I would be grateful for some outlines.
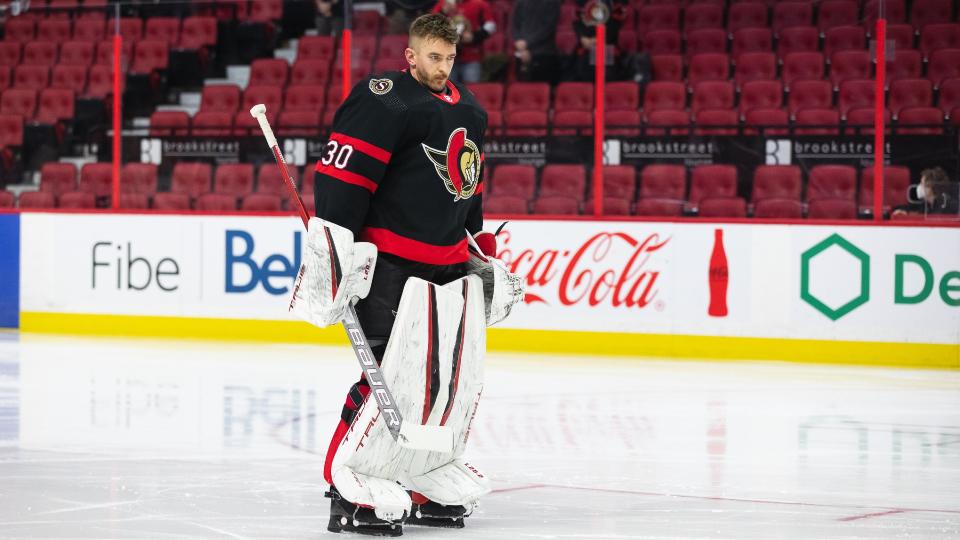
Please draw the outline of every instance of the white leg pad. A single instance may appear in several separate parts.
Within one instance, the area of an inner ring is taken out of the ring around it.
[[[425,474],[407,479],[409,488],[422,494],[433,501],[445,505],[458,505],[469,506],[474,504],[484,495],[490,492],[490,481],[476,467],[460,459],[451,462]]]
[[[384,520],[397,521],[402,520],[405,514],[409,515],[412,502],[406,490],[395,482],[388,480],[369,476],[353,471],[348,467],[340,467],[333,474],[334,483],[341,495],[346,499],[354,504],[373,508],[377,517]]]

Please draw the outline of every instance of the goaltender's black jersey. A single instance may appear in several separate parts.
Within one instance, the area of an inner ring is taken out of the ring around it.
[[[482,200],[483,137],[488,116],[470,92],[448,82],[446,94],[437,94],[423,86],[407,72],[388,72],[367,78],[357,84],[335,114],[332,132],[316,167],[315,196],[317,216],[352,230],[357,239],[374,243],[379,251],[417,262],[437,265],[463,262],[468,259],[465,228],[474,234],[482,228]]]

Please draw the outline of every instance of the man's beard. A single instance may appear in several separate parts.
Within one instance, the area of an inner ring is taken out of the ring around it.
[[[414,66],[413,71],[415,75],[415,79],[423,86],[434,92],[440,92],[444,90],[445,86],[446,77],[442,80],[438,81],[431,78]],[[439,88],[433,88],[433,84],[439,85]]]

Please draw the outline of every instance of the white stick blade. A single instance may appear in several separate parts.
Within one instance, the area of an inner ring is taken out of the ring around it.
[[[407,448],[440,452],[451,453],[454,447],[454,435],[452,430],[446,426],[427,426],[412,424],[405,420],[401,427],[398,442],[403,446]]]

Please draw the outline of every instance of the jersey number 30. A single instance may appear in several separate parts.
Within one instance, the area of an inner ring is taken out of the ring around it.
[[[325,152],[320,161],[323,165],[328,166],[332,163],[335,168],[340,169],[345,168],[353,152],[353,146],[346,144],[340,144],[336,141],[331,140],[327,143]]]

